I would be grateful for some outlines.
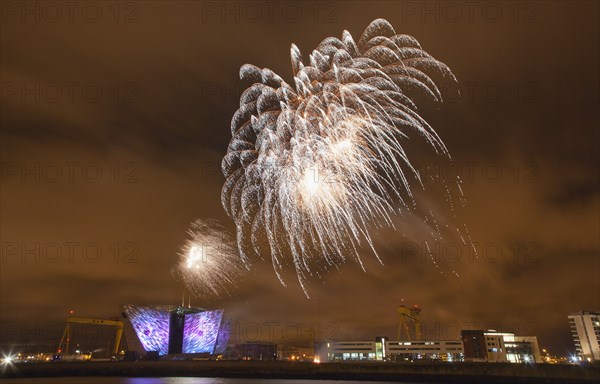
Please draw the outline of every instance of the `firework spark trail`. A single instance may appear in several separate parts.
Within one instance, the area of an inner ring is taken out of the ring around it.
[[[188,230],[188,239],[180,252],[180,261],[174,272],[184,283],[187,289],[203,299],[208,299],[211,295],[217,297],[226,294],[230,294],[241,276],[244,268],[239,259],[235,240],[216,219],[196,219],[190,226]]]
[[[410,179],[421,185],[419,173],[411,164],[403,144],[416,133],[439,155],[449,157],[446,147],[436,133],[417,112],[417,107],[409,96],[416,88],[438,103],[442,101],[441,93],[432,77],[456,80],[448,67],[425,52],[413,37],[397,34],[387,20],[379,19],[368,25],[357,44],[346,30],[340,39],[328,37],[309,56],[309,64],[304,65],[299,49],[292,44],[291,52],[294,86],[287,83],[272,71],[245,64],[240,70],[240,77],[253,83],[240,97],[240,107],[231,121],[232,138],[221,166],[226,179],[222,192],[223,207],[236,224],[237,244],[242,260],[248,265],[254,255],[270,254],[276,274],[283,285],[282,271],[291,256],[300,284],[307,295],[305,280],[322,269],[334,267],[350,258],[362,265],[358,250],[365,247],[377,255],[369,232],[385,226],[393,226],[392,217],[398,213],[399,206],[409,209],[415,205]]]

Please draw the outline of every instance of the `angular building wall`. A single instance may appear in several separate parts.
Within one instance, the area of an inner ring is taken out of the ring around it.
[[[600,361],[600,312],[581,311],[579,312],[572,313],[568,316],[577,356],[582,360],[593,361]]]
[[[166,355],[168,352],[170,315],[169,311],[162,310],[149,307],[141,307],[129,305],[125,305],[124,310],[135,331],[138,338],[146,352],[154,351],[158,351],[159,355]]]
[[[183,353],[214,353],[223,316],[223,310],[209,311],[185,315],[183,342]]]
[[[202,309],[172,306],[144,306],[124,305],[124,312],[135,331],[136,335],[146,352],[156,351],[161,355],[173,354],[216,353],[225,348],[228,338],[227,326],[222,327],[224,320],[222,309],[207,311]]]
[[[230,320],[224,317],[222,321],[220,326],[216,344],[214,354],[224,354],[227,349],[230,337],[232,325]]]

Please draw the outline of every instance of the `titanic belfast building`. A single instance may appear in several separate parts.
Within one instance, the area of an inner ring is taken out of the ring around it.
[[[222,309],[210,310],[180,306],[146,306],[124,305],[123,310],[127,319],[130,323],[141,345],[146,352],[158,352],[160,356],[179,354],[195,354],[200,353],[219,354],[225,351],[229,337],[229,327],[224,318]]]

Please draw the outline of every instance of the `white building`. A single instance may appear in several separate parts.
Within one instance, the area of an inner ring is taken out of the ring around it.
[[[324,343],[314,352],[318,355],[321,362],[334,361],[376,361],[376,341],[333,341]]]
[[[538,341],[536,336],[517,336],[512,333],[502,332],[498,332],[494,330],[489,330],[484,332],[485,341],[487,352],[487,362],[494,362],[529,363],[541,363],[542,361]]]
[[[419,361],[423,360],[434,361],[464,361],[464,352],[463,345],[461,340],[440,340],[438,341],[392,341],[388,342],[387,352],[390,360],[399,361]]]
[[[396,361],[407,362],[430,361],[445,361],[449,362],[466,361],[528,363],[541,363],[542,360],[538,343],[536,336],[517,336],[512,333],[492,331],[471,330],[467,332],[469,337],[456,340],[389,341],[384,337],[378,337],[371,341],[333,341],[322,343],[316,347],[315,356],[320,362],[343,361]]]
[[[595,312],[579,311],[581,312],[572,313],[568,316],[570,324],[571,331],[575,345],[577,355],[581,360],[594,361],[600,360],[600,312]]]
[[[321,362],[332,361],[450,361],[462,361],[464,357],[462,341],[458,340],[422,341],[389,341],[384,338],[377,338],[373,341],[340,341],[323,343],[316,351]]]

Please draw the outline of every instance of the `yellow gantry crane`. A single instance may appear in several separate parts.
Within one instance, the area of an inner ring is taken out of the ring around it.
[[[421,309],[416,305],[410,308],[408,308],[402,305],[396,309],[399,316],[399,322],[398,327],[397,340],[402,340],[411,341],[411,332],[409,332],[409,325],[411,325],[414,330],[414,334],[415,340],[421,340],[421,332],[420,315]]]
[[[71,324],[86,324],[106,326],[111,326],[116,328],[116,335],[113,350],[113,355],[118,353],[123,331],[123,322],[117,318],[111,319],[97,319],[78,317],[70,317],[72,316],[66,318],[65,322],[66,324],[64,332],[57,350],[57,355],[68,355],[71,335]],[[64,352],[62,348],[64,343]]]

